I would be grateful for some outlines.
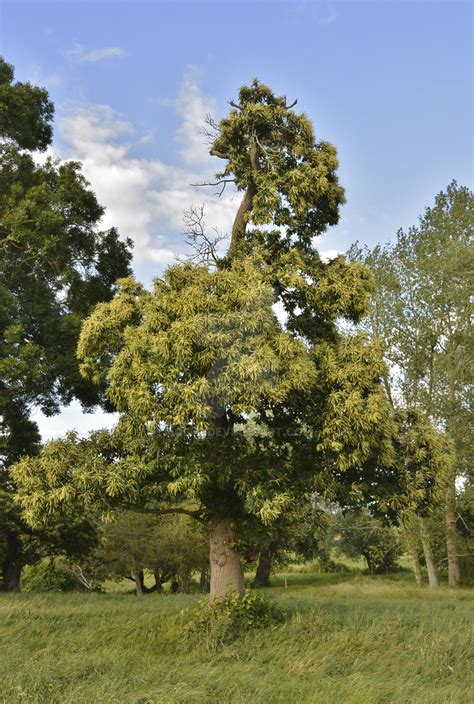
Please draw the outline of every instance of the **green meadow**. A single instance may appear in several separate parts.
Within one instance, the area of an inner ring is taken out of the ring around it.
[[[472,626],[474,613],[471,589],[416,589],[409,574],[370,578],[359,574],[321,575],[306,573],[279,574],[267,594],[289,609],[286,621],[278,626],[252,631],[211,653],[202,645],[193,646],[183,637],[184,610],[198,603],[200,595],[149,595],[139,598],[123,593],[95,594],[6,594],[0,595],[0,701],[10,704],[179,704],[214,702],[230,703],[399,704],[471,704],[474,692]]]

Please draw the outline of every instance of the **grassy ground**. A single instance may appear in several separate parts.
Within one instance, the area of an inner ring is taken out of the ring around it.
[[[179,617],[180,610],[196,603],[199,597],[178,595],[162,597],[152,594],[140,599],[126,594],[86,595],[37,594],[1,595],[0,604],[0,700],[6,704],[26,703],[57,704],[151,704],[236,703],[245,702],[293,704],[469,704],[473,699],[471,630],[473,621],[472,590],[417,590],[407,575],[371,578],[355,575],[289,574],[276,577],[269,593],[291,609],[292,616],[283,624],[268,630],[255,631],[213,654],[199,648],[190,649],[183,641]]]

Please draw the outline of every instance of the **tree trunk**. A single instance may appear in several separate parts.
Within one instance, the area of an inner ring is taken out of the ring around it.
[[[2,565],[3,590],[7,592],[20,592],[20,581],[22,565],[21,561],[20,544],[18,533],[8,532],[6,542],[6,553]]]
[[[438,588],[439,585],[438,580],[436,566],[433,558],[429,536],[424,519],[421,517],[419,521],[420,525],[420,532],[424,555],[428,573],[428,579],[430,588]]]
[[[456,518],[457,520],[456,507],[455,480],[451,479],[446,492],[446,504],[445,508],[447,553],[448,563],[448,587],[456,587],[460,580],[460,568],[457,545],[457,537]]]
[[[161,595],[163,592],[162,580],[160,571],[158,570],[154,570],[155,587],[155,591],[159,594]]]
[[[400,528],[402,536],[410,553],[412,559],[415,578],[418,587],[421,587],[423,582],[422,575],[421,565],[418,550],[412,535],[410,534],[410,530],[404,525],[400,522]]]
[[[138,571],[133,575],[135,584],[136,592],[137,596],[142,596],[144,592],[144,578],[143,571],[141,570],[139,571]]]
[[[375,573],[375,565],[370,554],[371,553],[366,553],[362,552],[362,554],[367,563],[368,571],[371,575]]]
[[[209,573],[207,569],[202,569],[200,575],[200,591],[203,593],[208,593],[210,589],[210,584]]]
[[[423,580],[422,575],[421,565],[419,557],[418,551],[415,546],[409,548],[411,555],[413,563],[413,569],[417,586],[422,587]]]
[[[236,591],[242,598],[244,591],[244,579],[243,570],[239,555],[233,547],[237,540],[236,523],[229,517],[216,517],[211,521],[210,534],[210,600],[222,600],[229,590]]]
[[[259,553],[259,559],[254,582],[254,586],[259,588],[262,587],[268,587],[270,583],[270,578],[273,552],[272,544],[262,548]]]

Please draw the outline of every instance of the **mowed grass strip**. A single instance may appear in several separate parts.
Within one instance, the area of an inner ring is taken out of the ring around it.
[[[285,624],[251,633],[214,653],[188,646],[182,634],[180,611],[196,604],[200,597],[179,595],[163,597],[149,595],[140,599],[124,594],[104,595],[2,595],[0,599],[0,698],[4,703],[87,704],[98,702],[124,704],[185,704],[196,702],[354,704],[469,704],[474,700],[472,626],[474,613],[471,590],[417,590],[409,580],[325,575],[290,574],[285,588],[283,575],[278,577],[269,593],[291,611]]]

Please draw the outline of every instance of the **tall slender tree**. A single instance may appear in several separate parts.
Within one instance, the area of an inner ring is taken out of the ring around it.
[[[395,405],[423,409],[436,425],[445,429],[455,443],[456,458],[446,490],[445,507],[449,586],[456,586],[460,577],[458,546],[456,496],[456,479],[463,477],[468,483],[472,483],[472,443],[470,437],[472,414],[472,287],[474,250],[472,246],[474,203],[472,191],[453,182],[437,195],[433,206],[426,209],[418,224],[405,232],[399,230],[395,243],[365,251],[353,248],[351,258],[363,262],[371,269],[376,286],[369,321],[371,331],[383,340],[390,376],[386,378],[387,390]]]

